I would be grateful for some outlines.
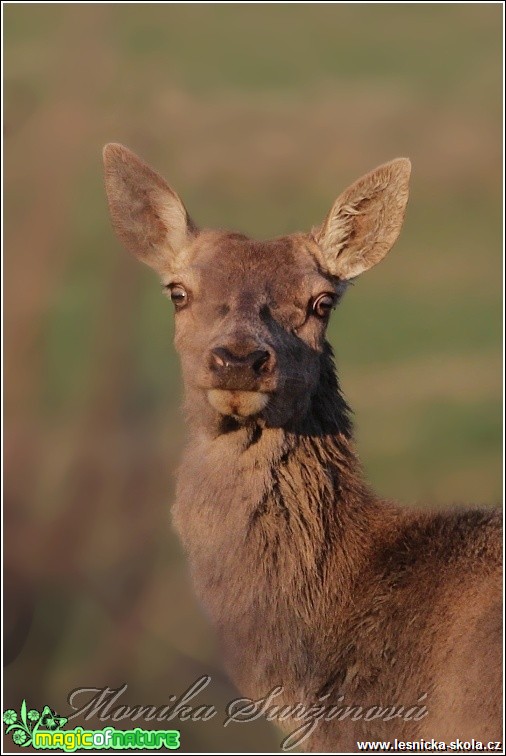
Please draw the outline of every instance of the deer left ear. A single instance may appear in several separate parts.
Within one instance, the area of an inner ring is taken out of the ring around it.
[[[378,263],[386,256],[398,237],[404,217],[408,197],[411,162],[406,158],[398,158],[375,169],[358,180],[339,196],[323,224],[312,233],[323,253],[329,272],[343,280],[351,279]]]
[[[198,232],[180,198],[164,179],[127,148],[122,145],[113,143],[105,146],[103,153],[106,192],[113,226],[120,240],[129,251],[160,274],[174,266],[178,257],[188,240]]]

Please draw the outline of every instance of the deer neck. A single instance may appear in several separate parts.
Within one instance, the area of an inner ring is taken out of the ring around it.
[[[369,537],[365,523],[374,500],[362,480],[359,464],[352,445],[349,411],[339,389],[329,346],[322,357],[321,380],[313,399],[310,413],[293,424],[291,428],[240,428],[213,438],[195,431],[182,463],[178,484],[177,500],[173,512],[175,526],[188,552],[196,590],[228,649],[228,657],[241,659],[244,643],[262,650],[262,637],[275,635],[286,639],[287,647],[302,644],[300,652],[305,661],[315,645],[330,594],[326,575],[332,574],[332,600],[346,604]],[[243,684],[238,675],[232,661],[231,671],[237,682]],[[265,676],[259,668],[259,683],[265,684]],[[292,653],[289,666],[297,663]]]
[[[320,377],[308,411],[304,416],[296,416],[286,427],[264,427],[261,422],[244,424],[230,418],[223,418],[212,430],[202,423],[202,404],[208,405],[206,401],[191,394],[187,396],[186,413],[189,430],[189,442],[179,477],[194,478],[194,474],[185,471],[198,467],[206,479],[215,479],[219,486],[226,484],[225,472],[229,473],[235,487],[240,487],[245,481],[240,476],[246,473],[270,481],[276,479],[279,466],[290,462],[292,466],[307,466],[311,461],[311,470],[314,482],[321,486],[328,482],[339,489],[347,483],[362,489],[360,464],[354,449],[350,410],[340,390],[330,345],[326,342],[321,357]],[[251,491],[251,504],[255,505],[255,492],[263,498],[265,491]]]

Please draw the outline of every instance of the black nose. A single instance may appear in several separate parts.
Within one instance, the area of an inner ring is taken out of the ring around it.
[[[269,376],[273,372],[275,361],[273,353],[265,349],[258,349],[245,354],[237,354],[224,347],[218,347],[211,350],[210,357],[210,366],[224,388],[240,390],[254,390],[260,378]]]

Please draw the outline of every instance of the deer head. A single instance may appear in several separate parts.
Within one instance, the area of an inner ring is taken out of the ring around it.
[[[322,225],[307,233],[298,233],[266,241],[256,241],[237,233],[196,228],[180,198],[160,176],[123,145],[109,144],[104,149],[105,183],[113,225],[122,244],[140,260],[154,269],[175,309],[175,346],[180,354],[188,408],[211,433],[251,422],[274,427],[291,425],[306,414],[319,381],[327,322],[347,283],[382,260],[399,236],[407,202],[410,162],[403,157],[382,165],[358,180],[338,197]]]

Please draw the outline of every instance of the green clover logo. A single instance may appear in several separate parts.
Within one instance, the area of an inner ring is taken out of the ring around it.
[[[19,745],[25,744],[24,743],[28,740],[28,736],[24,730],[20,729],[16,729],[13,733],[12,736],[13,742]]]
[[[59,715],[47,705],[43,708],[42,713],[35,709],[27,710],[26,700],[23,700],[21,706],[19,715],[14,709],[8,709],[3,712],[3,720],[6,727],[5,734],[11,734],[12,739],[15,744],[24,746],[28,746],[32,744],[34,734],[39,728],[52,731],[56,731],[63,727],[67,723],[68,719]]]
[[[5,724],[10,725],[17,721],[17,714],[15,710],[10,709],[5,711],[3,716],[3,720]]]

